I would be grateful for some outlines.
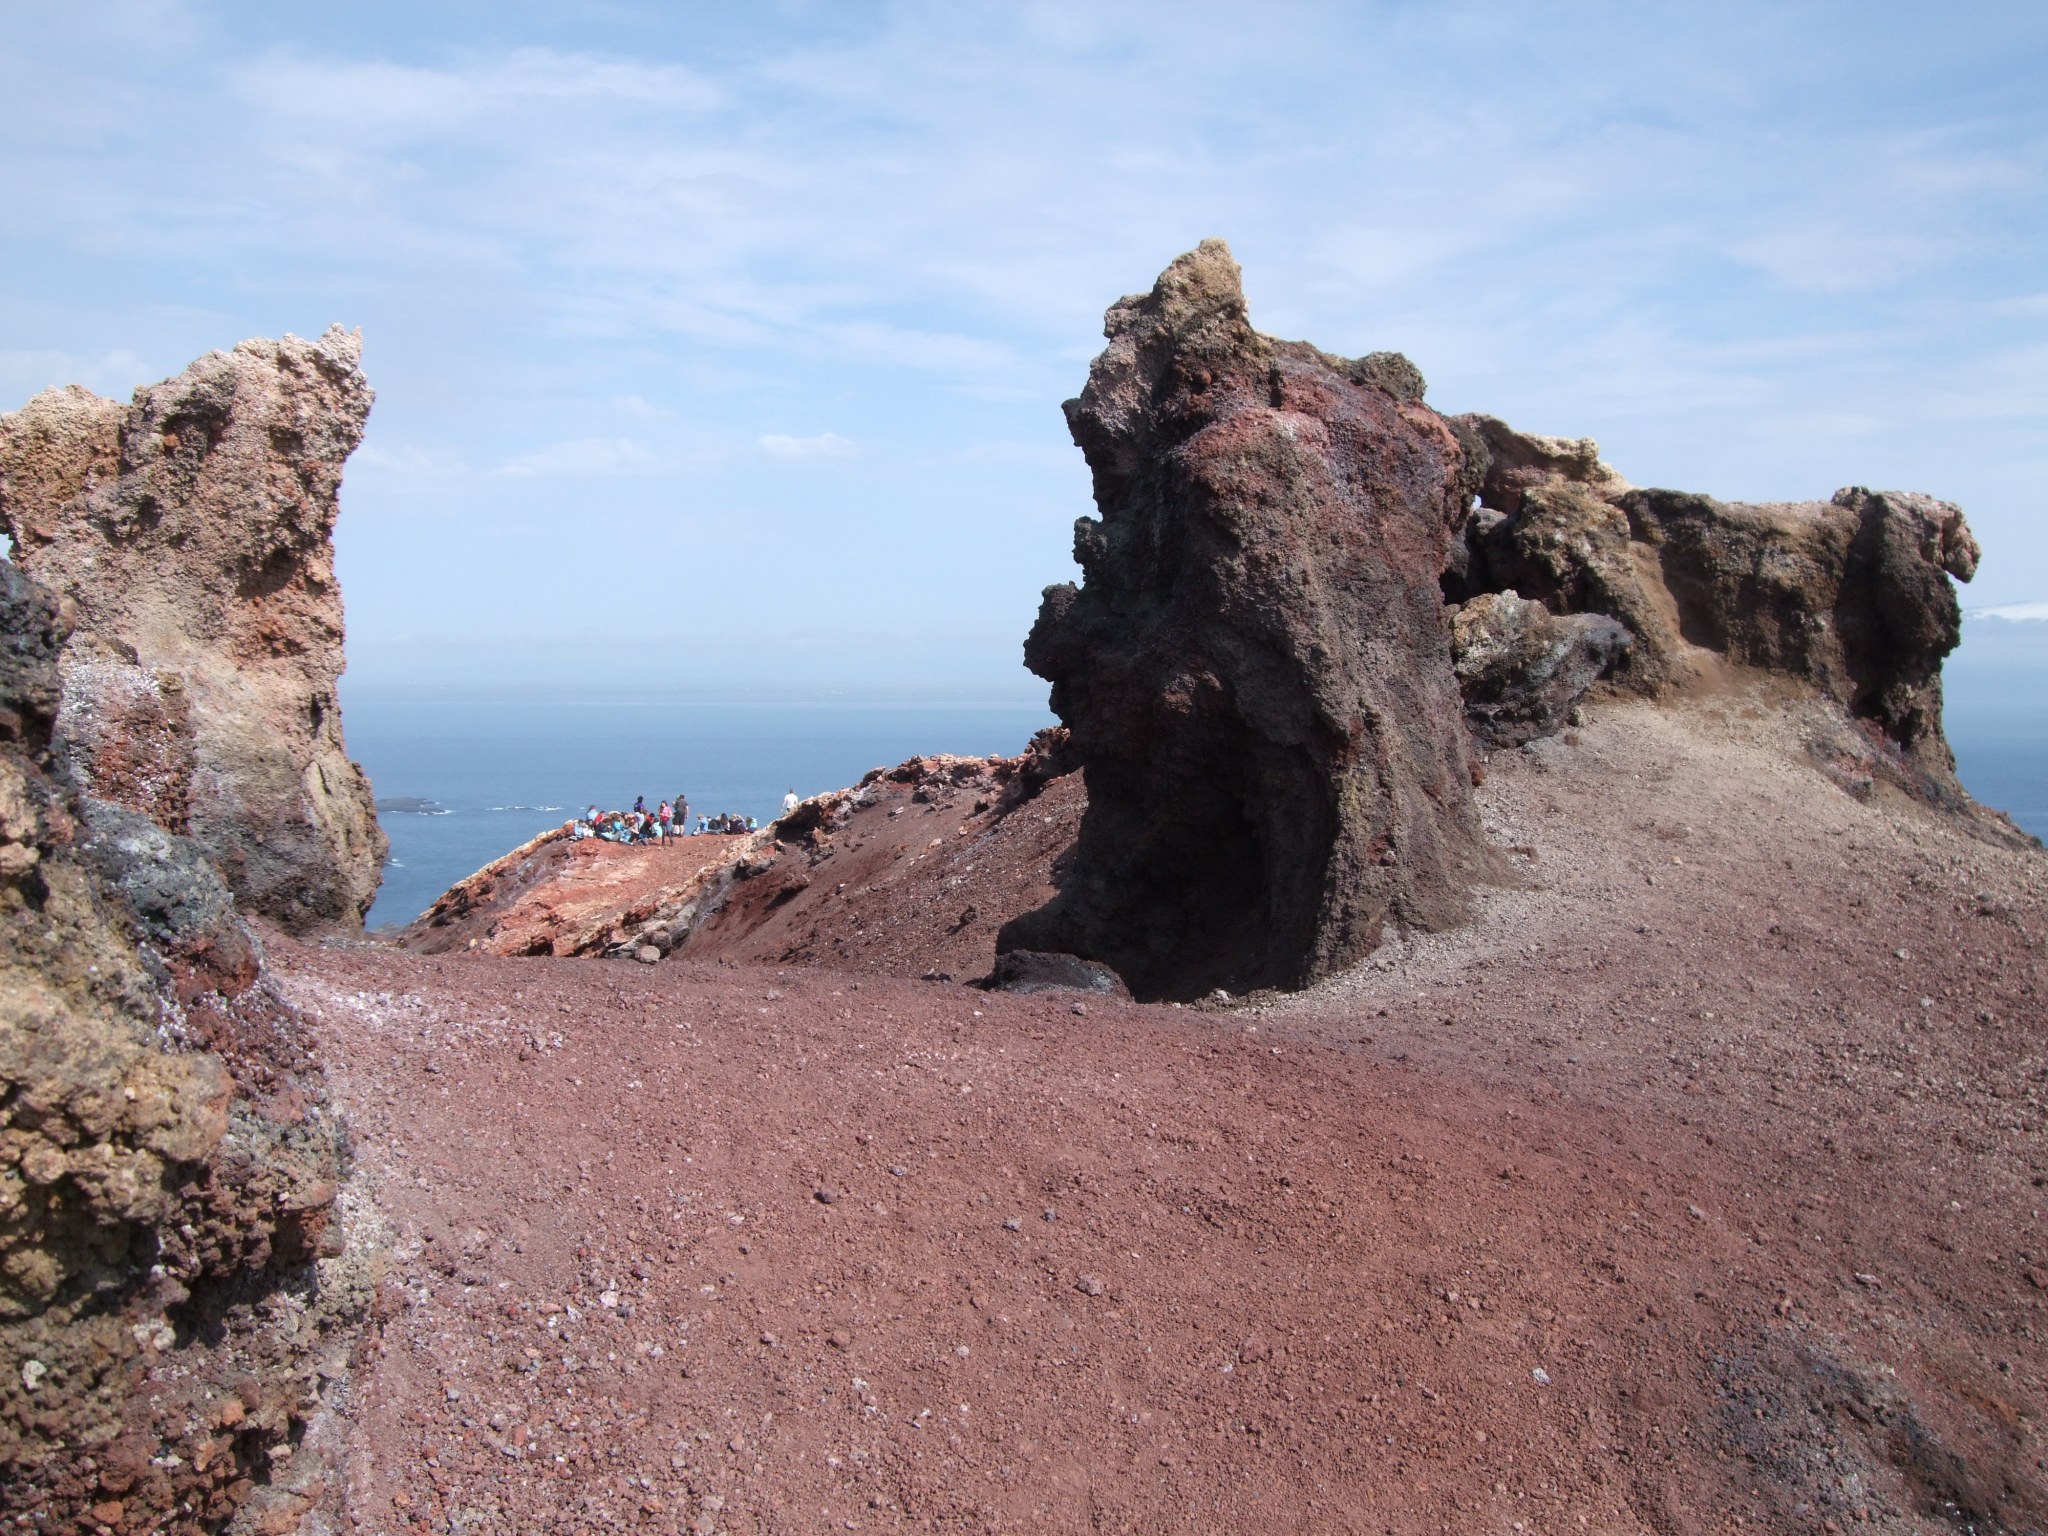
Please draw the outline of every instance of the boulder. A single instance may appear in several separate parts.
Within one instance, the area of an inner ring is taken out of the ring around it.
[[[1490,748],[1514,747],[1558,731],[1589,687],[1625,657],[1634,640],[1626,626],[1599,614],[1553,615],[1545,606],[1508,592],[1481,595],[1462,605],[1452,617],[1454,667],[1465,702],[1466,715],[1480,743]]]
[[[1150,293],[1124,299],[1107,312],[1105,348],[1066,417],[1091,469],[1100,517],[1077,524],[1074,552],[1085,582],[1049,588],[1025,648],[1026,665],[1046,680],[1087,782],[1088,803],[1072,862],[1055,900],[1004,925],[998,949],[1062,952],[1109,964],[1140,997],[1198,997],[1217,987],[1302,986],[1370,952],[1388,923],[1435,930],[1463,919],[1470,882],[1492,868],[1470,797],[1475,768],[1454,674],[1440,579],[1474,482],[1458,433],[1424,403],[1420,372],[1393,353],[1350,361],[1255,331],[1228,247],[1212,240],[1171,264]]]
[[[1113,996],[1129,995],[1116,973],[1105,965],[1068,954],[1053,954],[1024,950],[1012,950],[998,955],[993,975],[986,984],[994,990],[1030,995],[1052,992],[1076,992]]]
[[[344,461],[360,440],[373,395],[359,370],[360,338],[335,327],[318,340],[253,340],[200,359],[174,379],[138,390],[127,406],[72,387],[45,392],[0,421],[0,526],[13,540],[19,565],[64,601],[76,632],[61,662],[65,693],[60,720],[84,790],[190,837],[218,867],[242,907],[300,933],[330,925],[358,926],[376,891],[386,846],[364,775],[346,756],[335,689],[343,664],[343,617],[331,537]]]

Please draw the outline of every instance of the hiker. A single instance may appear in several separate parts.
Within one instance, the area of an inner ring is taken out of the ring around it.
[[[792,786],[782,799],[782,813],[785,817],[795,811],[800,803],[797,793]]]
[[[664,799],[659,805],[657,813],[659,841],[665,845],[671,833],[674,813],[670,802]]]
[[[679,793],[674,798],[674,808],[675,824],[680,834],[687,835],[690,831],[690,812],[686,795]]]

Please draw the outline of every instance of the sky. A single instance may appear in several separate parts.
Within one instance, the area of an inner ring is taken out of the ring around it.
[[[1082,385],[1107,306],[1208,235],[1232,243],[1259,328],[1347,355],[1395,348],[1420,364],[1439,410],[1486,409],[1532,431],[1591,436],[1628,479],[1745,499],[1821,498],[1848,484],[1923,490],[1964,505],[1987,556],[1965,604],[2024,613],[2048,594],[2048,124],[2048,7],[2031,4],[1284,4],[449,3],[318,6],[115,0],[52,8],[14,0],[0,38],[0,410],[66,381],[118,396],[245,337],[359,325],[377,406],[347,474],[337,537],[354,687],[587,687],[700,696],[1043,698],[1019,656],[1042,586],[1071,578],[1071,523],[1090,510],[1087,475],[1058,409]]]

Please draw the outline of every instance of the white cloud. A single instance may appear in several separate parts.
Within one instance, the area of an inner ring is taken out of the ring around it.
[[[814,436],[798,437],[781,434],[762,435],[758,440],[761,449],[774,457],[790,459],[844,457],[851,456],[858,451],[856,444],[839,434],[828,432]]]
[[[2048,623],[2048,602],[2023,602],[1969,610],[1965,616],[1972,619],[1991,619],[2012,622],[2037,622]]]
[[[613,475],[648,468],[656,462],[656,455],[645,445],[633,439],[589,437],[562,442],[532,453],[515,457],[494,470],[494,474],[517,477]]]

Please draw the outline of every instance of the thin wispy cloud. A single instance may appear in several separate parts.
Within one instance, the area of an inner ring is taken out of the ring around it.
[[[1750,498],[1821,495],[1852,481],[1922,488],[1964,503],[1988,551],[1975,591],[2016,602],[2048,586],[2048,537],[2030,493],[2048,473],[2048,102],[2048,12],[2007,3],[1943,14],[1900,7],[1528,8],[1487,0],[1432,6],[1316,0],[1251,12],[1220,0],[995,8],[898,1],[853,9],[691,11],[631,3],[576,11],[507,0],[489,26],[374,0],[330,14],[235,10],[208,0],[111,0],[107,7],[25,13],[0,40],[0,131],[9,135],[10,220],[0,235],[3,406],[55,381],[39,357],[120,392],[244,336],[360,322],[379,399],[341,530],[353,636],[413,624],[423,602],[488,626],[545,575],[512,553],[558,528],[565,489],[602,479],[608,532],[625,542],[751,548],[770,538],[836,543],[789,600],[856,631],[866,604],[909,605],[938,633],[993,613],[1021,636],[1044,583],[1062,578],[1089,480],[1058,413],[1099,344],[1102,310],[1206,235],[1233,242],[1259,325],[1342,352],[1407,350],[1446,409],[1485,408],[1541,430],[1594,436],[1631,477]],[[600,593],[545,587],[545,600],[654,630],[670,599],[633,585]],[[392,510],[431,495],[469,584],[417,585],[435,536]],[[837,458],[857,444],[860,469],[831,508],[768,461]],[[709,592],[703,622],[745,622],[738,595]],[[760,423],[833,423],[831,433],[760,432]]]
[[[827,432],[813,436],[803,437],[780,434],[767,434],[759,437],[758,446],[771,457],[788,459],[843,458],[855,454],[858,450],[854,442],[835,433]]]
[[[646,469],[656,463],[656,455],[644,443],[624,438],[583,438],[558,443],[532,453],[519,455],[493,470],[496,475],[523,478],[539,476],[608,476]]]

